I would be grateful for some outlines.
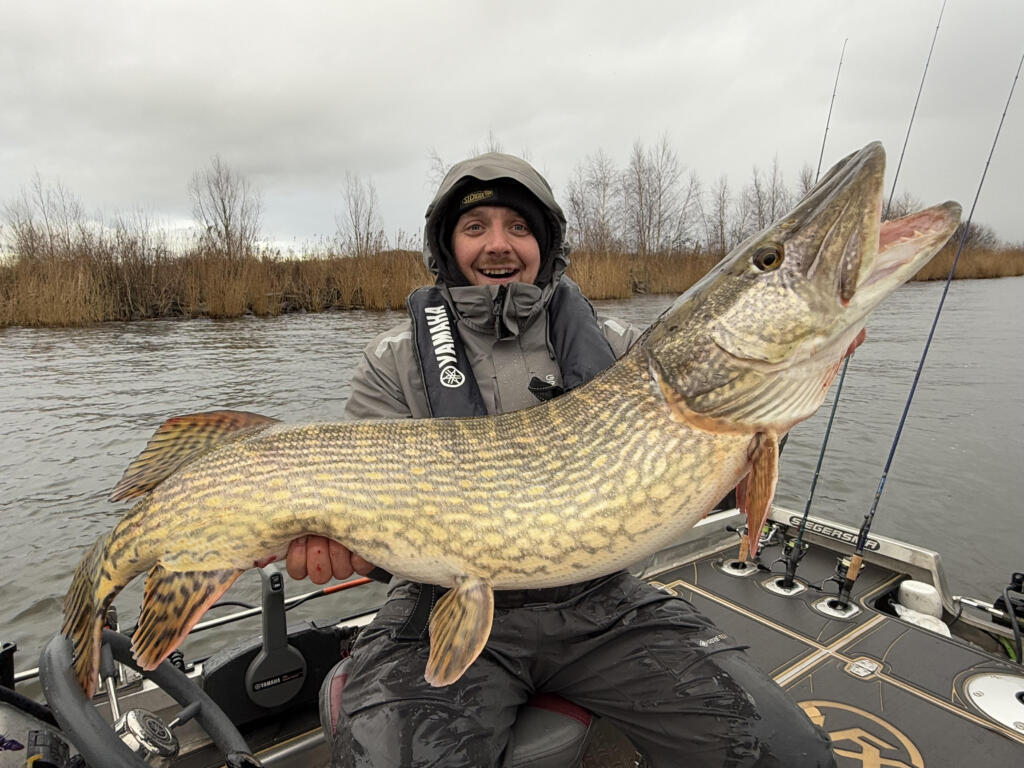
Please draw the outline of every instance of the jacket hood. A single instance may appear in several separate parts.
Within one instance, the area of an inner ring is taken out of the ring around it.
[[[461,188],[473,180],[488,181],[499,179],[510,179],[524,186],[539,202],[548,219],[550,234],[550,244],[546,253],[541,254],[541,264],[536,283],[543,288],[556,284],[567,268],[569,247],[565,242],[566,218],[546,180],[528,163],[517,157],[507,154],[491,152],[459,162],[450,169],[441,184],[435,197],[427,208],[423,256],[425,265],[436,277],[438,282],[451,287],[468,285],[467,280],[455,264],[449,243],[442,242],[442,230],[447,213]]]

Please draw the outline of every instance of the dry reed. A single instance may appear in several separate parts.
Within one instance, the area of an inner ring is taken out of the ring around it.
[[[1024,275],[1024,249],[998,249],[980,248],[969,250],[965,249],[957,262],[954,278],[963,279],[996,278]],[[958,244],[947,244],[934,259],[915,276],[915,280],[921,281],[946,279],[952,266]]]
[[[172,317],[232,318],[247,314],[270,317],[284,312],[360,308],[375,310],[402,308],[409,291],[432,280],[416,251],[395,250],[364,257],[348,257],[325,249],[306,258],[283,259],[267,253],[238,257],[196,248],[182,255],[173,255],[165,244],[139,232],[121,231],[116,239],[87,239],[56,252],[31,253],[0,261],[0,326],[79,326],[114,320]],[[655,254],[642,258],[620,253],[582,253],[574,254],[568,274],[579,283],[585,295],[595,299],[621,299],[640,293],[677,294],[686,290],[718,261],[718,256],[707,252]],[[964,251],[955,276],[965,278],[1024,275],[1024,249]],[[921,280],[945,279],[956,248],[949,245],[914,279]]]

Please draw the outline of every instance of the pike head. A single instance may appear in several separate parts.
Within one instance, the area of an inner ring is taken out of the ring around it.
[[[820,405],[843,359],[862,341],[865,319],[876,306],[930,260],[947,241],[959,222],[960,205],[947,202],[894,221],[880,223],[885,157],[881,143],[874,142],[837,163],[786,216],[736,247],[722,262],[671,306],[643,341],[649,368],[674,417],[702,430],[752,434],[750,485],[757,471],[759,455],[794,425],[812,415]],[[773,459],[764,457],[764,471],[778,471]]]

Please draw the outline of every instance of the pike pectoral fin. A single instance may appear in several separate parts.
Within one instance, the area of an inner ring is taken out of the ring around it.
[[[482,579],[466,578],[443,596],[434,607],[429,624],[430,652],[425,675],[427,682],[436,687],[449,685],[457,680],[480,654],[489,637],[493,619],[494,597],[492,587]]]
[[[761,532],[771,507],[778,478],[779,448],[778,438],[775,434],[761,433],[759,441],[751,458],[751,469],[737,488],[737,500],[740,510],[747,516],[750,557],[756,556]]]
[[[233,569],[199,572],[172,572],[158,564],[149,572],[138,626],[132,640],[135,659],[145,670],[153,669],[176,648],[209,607],[216,602],[243,571]]]
[[[145,448],[131,463],[109,497],[109,501],[119,501],[138,497],[150,491],[192,458],[205,452],[227,437],[277,422],[279,420],[249,412],[222,410],[175,417],[164,422],[156,431]]]

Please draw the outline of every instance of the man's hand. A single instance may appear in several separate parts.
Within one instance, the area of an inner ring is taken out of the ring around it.
[[[314,584],[322,584],[333,578],[341,580],[346,579],[355,572],[366,576],[375,566],[341,544],[323,537],[311,535],[293,540],[289,546],[286,558],[286,570],[293,579],[300,580],[308,577]]]

